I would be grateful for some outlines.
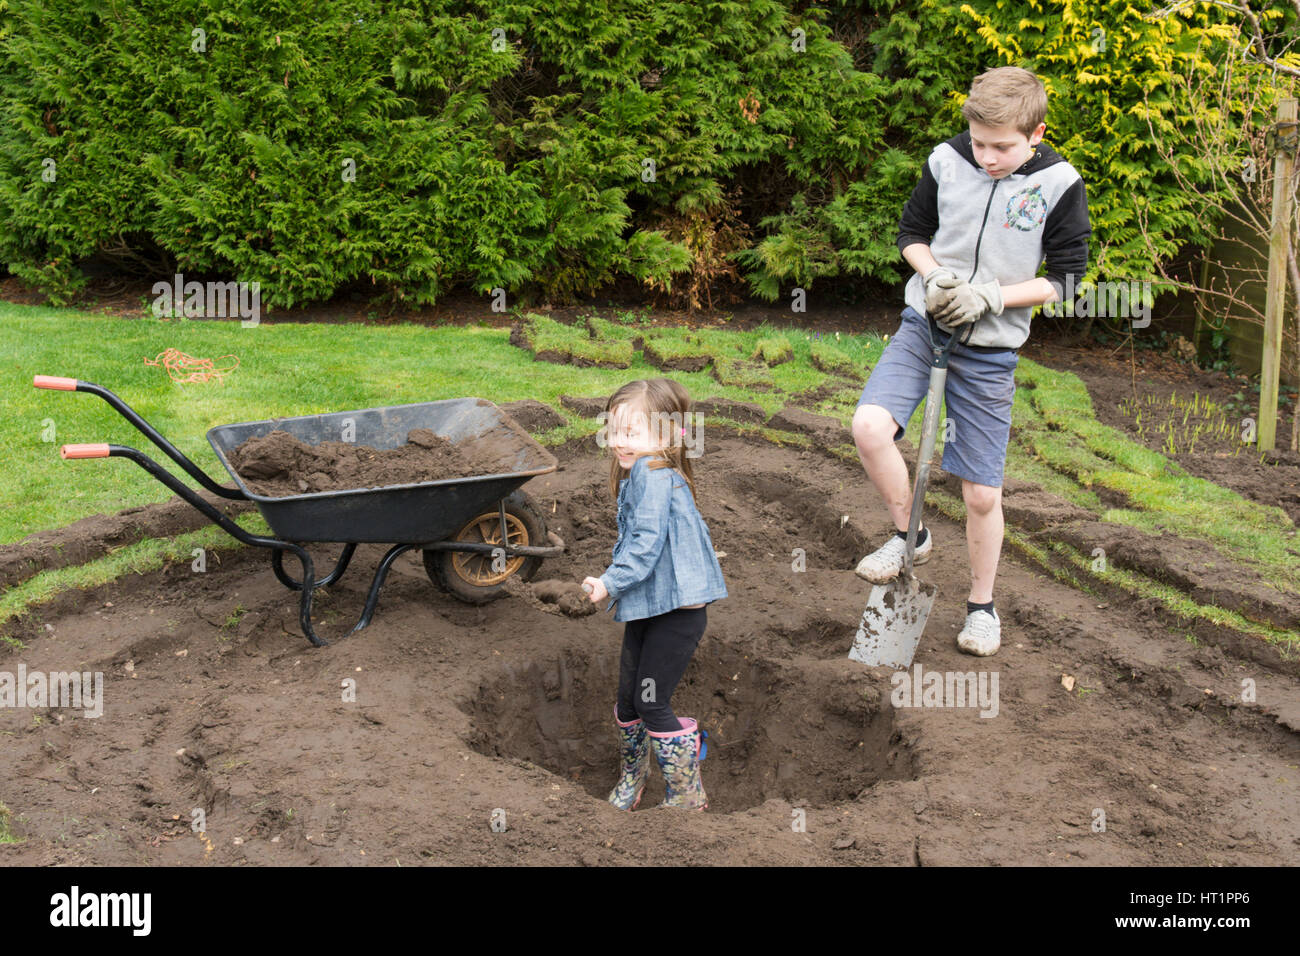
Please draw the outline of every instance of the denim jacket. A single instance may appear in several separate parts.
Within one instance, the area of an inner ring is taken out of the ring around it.
[[[686,605],[712,602],[727,596],[725,584],[708,530],[684,478],[673,468],[649,469],[650,456],[641,456],[634,462],[629,475],[620,483],[617,518],[619,532],[610,567],[599,577],[612,599],[606,610],[618,603],[614,621],[623,622],[659,615]]]

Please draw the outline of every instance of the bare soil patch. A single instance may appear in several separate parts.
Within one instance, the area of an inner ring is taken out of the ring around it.
[[[0,669],[103,671],[104,716],[62,709],[0,708],[0,780],[20,844],[0,846],[0,861],[37,864],[660,864],[1290,864],[1300,845],[1296,673],[1214,643],[1205,629],[1189,642],[1152,603],[1118,596],[1103,603],[1060,584],[1005,549],[996,596],[1004,642],[997,657],[974,660],[955,649],[969,578],[963,527],[927,511],[937,548],[923,575],[941,589],[916,661],[925,672],[998,675],[996,715],[975,707],[894,707],[890,670],[864,668],[846,658],[868,591],[851,568],[889,533],[889,520],[860,466],[813,450],[783,448],[716,428],[694,472],[730,596],[708,607],[709,628],[673,704],[711,733],[703,775],[713,806],[700,814],[643,809],[623,815],[603,801],[618,765],[612,712],[621,629],[603,613],[574,617],[546,608],[564,600],[561,585],[470,607],[432,586],[416,553],[398,558],[370,628],[342,639],[362,606],[370,575],[356,570],[318,596],[315,615],[331,646],[313,650],[298,631],[296,598],[274,579],[263,550],[235,548],[197,574],[187,562],[58,597],[10,627],[27,649],[0,648]],[[562,469],[524,485],[569,550],[545,563],[539,579],[573,583],[605,569],[616,535],[604,453],[591,438],[554,449]],[[362,544],[352,566],[373,567],[384,548]],[[206,815],[202,834],[190,827],[196,807]],[[325,566],[339,549],[313,546]],[[1253,680],[1254,701],[1243,700],[1243,679]]]

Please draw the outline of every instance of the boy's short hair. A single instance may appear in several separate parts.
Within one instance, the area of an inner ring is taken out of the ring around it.
[[[990,126],[1012,126],[1028,138],[1047,115],[1047,93],[1042,83],[1034,73],[1020,67],[1006,66],[991,69],[975,78],[968,97],[962,107],[964,119]]]

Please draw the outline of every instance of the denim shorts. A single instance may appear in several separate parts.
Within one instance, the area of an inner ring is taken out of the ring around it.
[[[1014,371],[1019,360],[1016,349],[983,349],[964,346],[958,341],[950,353],[945,392],[946,416],[952,420],[943,449],[941,466],[945,471],[980,485],[1001,487],[1015,391]],[[898,427],[894,440],[902,439],[907,424],[928,392],[931,362],[931,322],[910,307],[903,309],[900,327],[888,343],[863,390],[857,406],[876,404],[889,411]],[[947,342],[947,334],[934,326],[933,339],[940,347]]]

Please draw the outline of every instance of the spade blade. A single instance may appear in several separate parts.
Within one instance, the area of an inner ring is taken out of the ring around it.
[[[910,667],[937,594],[937,587],[925,583],[910,575],[883,585],[874,585],[848,657],[869,666],[889,666],[899,670]]]

